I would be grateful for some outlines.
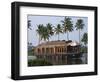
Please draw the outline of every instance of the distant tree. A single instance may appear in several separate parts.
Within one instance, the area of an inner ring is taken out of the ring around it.
[[[84,33],[82,39],[81,40],[84,44],[86,46],[88,42],[88,37],[87,33]]]
[[[31,20],[28,20],[27,27],[28,25],[28,29],[33,30],[29,27],[31,27]]]
[[[32,43],[28,42],[28,46],[32,46]]]
[[[55,29],[55,32],[58,36],[58,41],[59,39],[59,34],[62,33],[61,25],[59,24],[58,23]]]
[[[33,48],[32,43],[28,42],[28,54],[29,56],[35,54],[33,52]]]
[[[66,17],[65,16],[64,20],[61,21],[63,26],[63,32],[66,33],[67,33],[67,40],[69,40],[69,32],[72,32],[73,30],[73,25],[71,19],[72,18]]]

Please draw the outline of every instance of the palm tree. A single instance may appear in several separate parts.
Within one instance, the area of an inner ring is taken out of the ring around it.
[[[55,27],[55,32],[58,36],[58,41],[59,39],[59,34],[62,33],[61,25],[59,24],[58,23],[56,29]]]
[[[31,24],[31,20],[28,20],[27,27],[28,25],[28,29],[33,30],[29,27],[33,26]]]
[[[49,40],[50,35],[49,35],[47,27],[43,26],[45,27],[42,27],[41,40],[45,40],[43,41]]]
[[[80,42],[80,31],[84,28],[84,24],[82,19],[78,19],[75,26],[77,31],[78,29],[79,31],[79,44]]]
[[[53,29],[53,28],[52,24],[48,23],[49,24],[46,24],[47,31],[50,37],[51,36],[54,34]],[[48,40],[49,40],[49,39],[48,38]]]
[[[82,39],[81,40],[84,44],[86,46],[88,42],[88,37],[87,33],[84,33]]]
[[[63,20],[61,21],[63,26],[63,32],[66,33],[67,33],[67,40],[69,40],[69,32],[72,32],[73,30],[73,25],[71,19],[72,18],[67,17],[69,18],[65,17],[64,20],[63,22]]]
[[[43,24],[41,24],[37,25],[38,29],[36,30],[39,36],[39,45],[40,43],[41,37],[43,30],[43,26],[44,28]]]

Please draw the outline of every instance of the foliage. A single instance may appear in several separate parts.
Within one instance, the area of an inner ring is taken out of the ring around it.
[[[77,31],[78,29],[79,31],[79,44],[80,42],[80,29],[81,31],[84,27],[84,24],[82,19],[78,19],[75,26]]]
[[[88,41],[88,37],[87,33],[84,33],[82,39],[81,40],[84,44],[85,45],[86,45]]]
[[[27,27],[28,25],[28,29],[33,30],[29,27],[31,27],[31,20],[28,20]]]
[[[39,24],[37,27],[39,28],[36,30],[39,35],[40,40],[45,40],[43,41],[49,40],[50,36],[51,36],[53,35],[53,31],[52,26],[53,28],[52,24],[48,23],[45,27],[43,24]]]
[[[49,40],[50,34],[49,36],[48,31],[46,27],[42,27],[42,29],[41,40],[45,40],[43,41]]]
[[[43,59],[39,60],[41,59],[38,59],[34,60],[29,60],[28,62],[28,66],[42,66],[53,65],[51,63]]]
[[[72,32],[73,30],[73,25],[71,19],[72,18],[67,17],[69,18],[65,17],[64,20],[65,21],[61,21],[63,26],[63,32],[66,33],[67,31],[67,39],[69,40],[68,32]]]
[[[88,46],[83,46],[80,48],[80,52],[85,53],[87,53],[88,48],[86,47]]]
[[[56,29],[55,27],[55,32],[58,36],[58,41],[59,39],[59,34],[62,33],[61,25],[59,24],[58,23]]]
[[[47,31],[50,36],[52,36],[54,34],[53,29],[53,28],[52,24],[48,23],[49,24],[46,24]]]
[[[33,56],[34,54],[34,49],[30,49],[32,50],[28,50],[28,54],[29,56]]]
[[[82,19],[78,19],[75,26],[76,28],[76,30],[83,29],[84,25],[83,20]]]

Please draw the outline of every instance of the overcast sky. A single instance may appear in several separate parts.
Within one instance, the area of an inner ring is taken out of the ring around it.
[[[31,42],[33,46],[39,45],[38,44],[39,41],[38,34],[36,33],[37,25],[41,24],[46,25],[47,23],[51,23],[54,27],[55,26],[58,24],[62,24],[61,21],[62,20],[64,20],[64,16],[48,16],[34,15],[28,15],[28,20],[31,20],[31,23],[32,27],[31,25],[32,30],[29,30],[28,28],[28,41],[30,44]],[[73,22],[73,26],[76,26],[75,25],[75,24],[77,20],[77,19],[81,18],[84,22],[85,25],[83,30],[81,32],[81,36],[85,33],[83,32],[87,32],[88,26],[88,18],[86,17],[80,17],[70,16],[66,16],[71,18]],[[78,43],[79,39],[79,32],[78,31],[74,29],[74,31],[69,33],[69,39],[73,41],[77,41]],[[62,34],[58,35],[60,36],[60,40],[67,40],[67,33],[66,34]],[[57,35],[52,35],[54,36],[50,37],[50,41],[57,40],[58,40],[58,39]],[[74,28],[76,27],[72,27]]]

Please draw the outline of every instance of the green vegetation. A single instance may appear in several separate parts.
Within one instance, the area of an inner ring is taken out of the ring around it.
[[[88,47],[87,49],[88,37],[87,33],[84,33],[81,40],[84,44],[85,45],[81,47],[81,52],[87,53]]]
[[[61,25],[59,24],[58,23],[56,29],[55,27],[55,32],[58,36],[58,41],[59,39],[59,34],[62,33]]]
[[[40,44],[42,32],[44,27],[43,24],[41,24],[37,25],[38,29],[36,30],[39,36],[39,44]]]
[[[35,60],[29,60],[28,62],[28,66],[43,66],[52,65],[52,64],[44,59],[39,60],[41,59],[37,59]]]
[[[36,30],[39,36],[39,45],[41,40],[47,41],[46,40],[50,41],[49,40],[50,36],[52,36],[54,33],[52,28],[53,28],[52,24],[49,23],[45,26],[42,24],[37,25],[38,29]]]
[[[67,32],[72,32],[73,30],[73,25],[71,19],[72,21],[72,19],[68,17],[69,18],[65,17],[63,22],[63,20],[61,21],[62,23],[63,29],[63,33],[67,33],[67,40],[69,40],[69,33]]]
[[[80,42],[80,31],[84,28],[84,24],[82,19],[78,19],[75,26],[77,31],[78,29],[79,31],[79,44]]]
[[[28,56],[33,56],[34,55],[34,51],[35,47],[31,45],[33,44],[29,42],[28,43]]]
[[[86,46],[88,41],[88,37],[87,33],[84,33],[82,39],[81,40],[84,44]]]
[[[28,50],[28,56],[33,56],[34,54],[34,49],[30,49],[32,50]]]
[[[85,53],[87,53],[88,48],[85,46],[81,46],[80,52]]]
[[[46,23],[47,33],[50,35],[48,36],[52,36],[54,34],[53,29],[53,25],[49,23],[47,25]]]

